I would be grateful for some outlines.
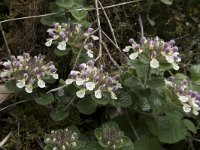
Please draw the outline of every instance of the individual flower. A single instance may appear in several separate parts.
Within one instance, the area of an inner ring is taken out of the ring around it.
[[[189,89],[189,85],[187,80],[182,80],[180,84],[175,83],[175,80],[171,78],[172,79],[165,80],[165,84],[174,92],[177,97],[179,101],[182,105],[183,111],[187,113],[191,112],[195,115],[197,115],[200,113],[198,112],[200,109],[200,94],[196,91],[191,90]]]
[[[145,58],[149,59],[151,68],[159,68],[160,64],[160,63],[164,63],[166,62],[172,65],[173,69],[178,70],[179,70],[180,66],[179,68],[178,63],[182,60],[180,59],[178,50],[179,51],[178,47],[174,45],[176,41],[172,40],[168,41],[170,42],[165,42],[158,37],[155,37],[154,39],[143,37],[142,37],[139,44],[134,41],[135,40],[131,38],[128,42],[132,45],[130,46],[126,46],[123,50],[124,52],[129,53],[129,57],[132,61],[140,56],[143,58]]]
[[[16,86],[21,89],[24,88],[27,93],[32,93],[34,88],[34,87],[45,88],[46,86],[45,79],[49,78],[58,79],[58,75],[56,72],[57,69],[55,67],[53,63],[54,62],[50,62],[46,63],[44,60],[45,57],[40,54],[38,56],[30,57],[31,56],[27,53],[23,53],[23,55],[20,55],[16,57],[15,56],[11,56],[10,60],[9,60],[3,64],[5,67],[4,71],[1,73],[1,77],[3,78],[7,76],[10,77],[14,77],[16,80]]]
[[[102,67],[97,68],[97,67],[94,66],[94,62],[91,60],[87,62],[87,64],[84,63],[79,65],[79,71],[72,70],[70,74],[68,79],[65,81],[66,85],[69,85],[73,83],[80,88],[80,90],[76,92],[77,97],[82,98],[84,98],[87,93],[91,93],[92,92],[97,99],[101,99],[103,95],[104,92],[109,92],[112,99],[117,99],[117,97],[115,93],[119,88],[122,88],[121,84],[118,82],[119,78],[119,76],[115,76],[113,77],[109,76],[107,72],[104,72]]]

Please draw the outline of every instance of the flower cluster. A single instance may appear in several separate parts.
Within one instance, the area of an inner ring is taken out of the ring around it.
[[[133,60],[137,58],[141,54],[143,54],[143,57],[146,57],[150,59],[150,66],[153,68],[158,68],[160,65],[159,61],[160,62],[166,62],[171,64],[176,71],[177,69],[178,71],[179,67],[177,63],[181,61],[181,60],[178,55],[179,55],[179,50],[177,46],[175,46],[175,41],[173,40],[168,41],[170,42],[165,42],[158,37],[151,39],[144,37],[142,37],[140,41],[140,44],[136,43],[132,37],[129,41],[129,42],[131,45],[132,46],[127,46],[122,50],[125,52],[130,52],[131,49],[132,51],[129,56],[130,59]]]
[[[99,144],[107,149],[119,149],[123,147],[129,143],[129,139],[125,136],[124,137],[124,133],[121,131],[120,130],[117,124],[113,122],[108,122],[110,123],[106,123],[101,126],[101,128],[99,128],[95,129],[95,135],[98,140]]]
[[[191,112],[195,115],[196,115],[200,114],[198,112],[200,109],[200,94],[196,91],[190,90],[188,86],[188,81],[186,80],[182,80],[180,84],[176,84],[175,81],[176,80],[172,77],[167,80],[165,80],[165,84],[172,89],[175,94],[178,98],[178,99],[181,103],[183,106],[183,108],[184,112],[188,113]]]
[[[69,85],[73,83],[74,82],[80,89],[80,90],[76,92],[77,97],[82,98],[85,96],[87,90],[89,92],[94,91],[94,93],[95,97],[99,99],[102,98],[102,92],[108,92],[111,94],[111,98],[113,99],[117,99],[117,97],[115,93],[119,88],[122,88],[120,83],[118,82],[119,78],[119,76],[110,77],[108,74],[109,73],[105,73],[102,66],[100,68],[96,68],[94,65],[94,62],[91,60],[87,62],[87,64],[84,63],[79,66],[80,71],[74,71],[76,70],[71,71],[70,76],[70,78],[66,80],[66,84]]]
[[[81,27],[83,27],[79,24],[74,27],[71,23],[71,22],[67,23],[58,24],[60,23],[54,23],[53,28],[49,28],[47,31],[50,37],[51,38],[48,38],[46,43],[44,44],[48,47],[50,47],[52,45],[53,41],[59,41],[58,46],[57,44],[57,49],[62,50],[66,50],[66,43],[75,35],[76,35],[80,34],[81,30]]]
[[[77,149],[80,144],[80,141],[79,143],[78,139],[80,135],[79,130],[74,127],[70,127],[63,130],[51,131],[51,134],[46,135],[45,139],[45,143],[47,144],[46,148],[47,147],[54,150],[66,150]]]
[[[58,74],[56,74],[56,70],[57,70],[52,62],[45,63],[44,59],[45,57],[44,56],[40,54],[38,56],[34,56],[32,59],[28,53],[22,53],[24,54],[16,57],[15,56],[11,56],[10,60],[7,61],[2,64],[6,67],[5,68],[3,72],[2,71],[0,75],[2,78],[7,77],[15,77],[16,81],[16,86],[19,88],[24,88],[25,86],[25,91],[28,93],[32,93],[33,89],[33,87],[38,86],[41,88],[45,88],[45,79],[51,77],[54,79],[58,79]]]
[[[88,56],[91,58],[93,58],[93,53],[92,48],[93,50],[94,46],[92,42],[92,40],[97,40],[99,39],[97,36],[93,35],[94,29],[92,28],[88,28],[88,30],[84,33],[82,34],[82,24],[74,25],[70,22],[68,23],[64,23],[60,24],[58,23],[54,23],[53,28],[49,28],[47,31],[49,34],[50,38],[48,38],[45,44],[48,48],[49,47],[52,45],[53,41],[57,41],[58,42],[57,49],[62,50],[66,50],[67,43],[71,42],[75,39],[77,39],[74,37],[84,35],[89,42],[86,43],[86,41],[84,42],[84,46],[83,46],[87,51]]]

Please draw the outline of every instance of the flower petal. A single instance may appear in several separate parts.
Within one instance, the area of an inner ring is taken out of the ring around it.
[[[102,96],[101,90],[96,90],[95,93],[95,97],[99,99],[103,97]]]
[[[85,89],[82,89],[76,92],[77,97],[82,98],[85,96]]]
[[[84,84],[85,80],[84,80],[81,78],[76,78],[76,84],[79,86]]]
[[[23,80],[18,80],[16,84],[17,87],[19,88],[23,88],[25,85],[25,79],[21,79]]]
[[[27,84],[29,85],[26,85],[25,90],[27,93],[32,93],[33,88],[31,84]]]
[[[172,63],[172,65],[175,70],[179,70],[180,67],[175,63]]]
[[[174,56],[167,55],[166,58],[167,62],[169,63],[173,63],[174,61]]]
[[[186,102],[190,99],[186,96],[179,96],[179,100],[182,102]]]
[[[153,68],[158,68],[159,66],[159,62],[154,58],[153,58],[150,63],[150,66]]]
[[[75,80],[73,79],[68,79],[65,81],[66,85],[68,85],[72,84]]]
[[[52,76],[54,79],[58,79],[59,75],[58,77],[58,74],[54,74],[56,73],[52,74]]]
[[[138,53],[134,52],[136,53],[131,53],[129,56],[130,59],[133,60],[137,58],[138,57]]]
[[[183,104],[183,108],[184,112],[188,113],[189,112],[191,111],[191,106],[187,104]]]
[[[38,86],[41,88],[45,88],[45,82],[44,81],[40,79],[40,80],[37,81]]]
[[[60,42],[59,41],[57,48],[60,50],[66,50],[66,42],[64,41]]]
[[[88,49],[87,53],[88,55],[88,57],[93,58],[94,56],[93,55],[93,51],[92,51]]]
[[[46,40],[48,41],[44,44],[48,47],[50,47],[52,44],[53,39],[50,38]]]
[[[86,83],[86,87],[89,91],[93,91],[95,87],[95,83],[93,82],[88,82]]]
[[[131,48],[131,46],[127,46],[122,50],[125,52],[129,52]]]

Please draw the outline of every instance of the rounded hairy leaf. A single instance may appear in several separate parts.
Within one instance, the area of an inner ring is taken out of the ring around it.
[[[161,2],[167,5],[172,5],[173,1],[174,0],[160,0]]]
[[[81,100],[77,105],[78,110],[82,113],[85,114],[91,114],[95,112],[96,110],[96,103],[90,100],[90,99],[84,98],[86,99]]]
[[[46,93],[44,94],[43,94],[39,97],[35,99],[36,102],[41,105],[46,105],[52,103],[54,101],[54,97],[52,93]]]
[[[80,20],[84,19],[87,15],[87,11],[86,10],[83,10],[79,11],[72,11],[71,13],[74,18],[78,20]]]
[[[183,122],[185,126],[187,129],[188,130],[195,134],[197,133],[197,130],[193,122],[188,119],[183,119]]]
[[[65,106],[59,106],[56,111],[52,112],[50,115],[52,119],[56,121],[60,121],[64,119],[69,116],[69,112],[65,111]]]

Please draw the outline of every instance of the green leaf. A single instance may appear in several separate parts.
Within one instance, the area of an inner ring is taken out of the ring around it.
[[[148,21],[151,26],[155,26],[155,21],[154,21],[151,19],[150,18],[147,14],[146,16]]]
[[[46,105],[52,103],[54,101],[54,97],[52,93],[46,93],[40,96],[40,97],[35,99],[36,102],[41,105]]]
[[[55,49],[54,52],[55,55],[60,56],[64,56],[68,54],[69,50],[61,50]]]
[[[97,99],[94,95],[95,94],[91,94],[91,96],[92,100],[93,100],[98,104],[105,105],[109,103],[109,102],[113,102],[112,101],[111,97],[109,93],[104,93],[106,92],[102,93],[102,98],[101,99]]]
[[[91,114],[95,112],[96,110],[96,103],[90,100],[90,97],[88,100],[88,96],[87,98],[82,99],[77,105],[78,110],[82,113],[85,114]]]
[[[160,0],[161,2],[167,5],[172,5],[173,1],[174,0]]]
[[[121,92],[117,95],[118,99],[114,101],[114,105],[117,105],[123,107],[129,107],[132,103],[132,99],[130,95],[128,94],[130,93],[125,92]]]
[[[50,113],[51,118],[55,121],[60,121],[64,119],[69,116],[69,114],[66,110],[65,112],[65,106],[62,105],[58,107],[56,111]]]
[[[46,16],[41,18],[41,20],[40,20],[43,25],[52,26],[55,21],[61,23],[66,22],[66,18],[64,14],[55,14],[57,15],[50,16]]]
[[[185,75],[181,73],[176,73],[176,77],[180,79],[186,79],[189,78]]]
[[[87,15],[87,11],[83,10],[79,11],[72,11],[71,13],[74,18],[78,20],[80,20],[84,19]]]
[[[72,8],[74,4],[74,0],[57,0],[56,3],[58,6],[63,7],[68,9]]]
[[[151,88],[161,88],[165,86],[164,78],[162,77],[163,78],[159,77],[152,77],[151,79],[147,81],[147,85]]]
[[[94,141],[90,142],[88,142],[85,147],[85,148],[82,149],[84,150],[103,150],[105,149],[101,147],[98,142]]]
[[[18,92],[22,90],[23,89],[19,89],[16,85],[16,81],[14,80],[10,80],[5,83],[5,84],[8,90],[13,93],[16,92]]]
[[[183,119],[183,122],[186,128],[190,131],[195,134],[197,133],[197,130],[193,122],[188,119]]]
[[[191,90],[196,90],[194,91],[200,92],[200,80],[195,80],[194,82],[193,80],[190,86]]]
[[[157,138],[151,135],[144,135],[140,137],[140,140],[137,140],[135,143],[135,149],[138,150],[162,150],[161,144],[160,143]]]
[[[168,112],[166,116],[164,116],[156,117],[157,126],[158,132],[158,137],[161,142],[166,143],[172,144],[184,139],[187,133],[186,129],[181,119],[182,116],[177,112]]]
[[[190,67],[191,76],[192,80],[199,80],[200,78],[200,64],[198,65],[192,65],[191,69]]]

